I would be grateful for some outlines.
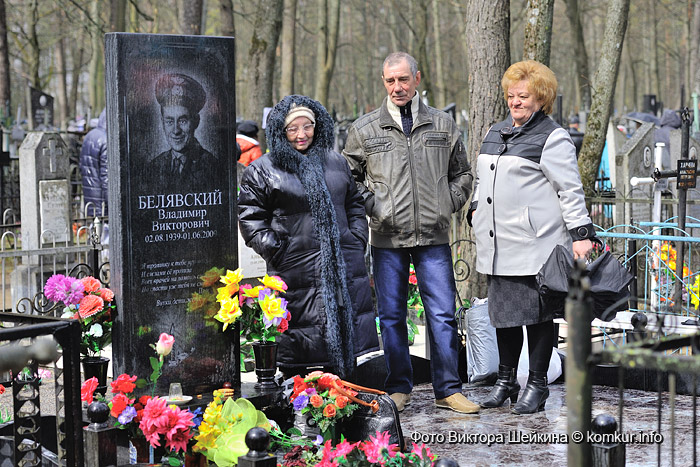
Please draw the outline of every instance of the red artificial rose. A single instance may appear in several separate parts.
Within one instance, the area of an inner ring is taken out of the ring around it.
[[[336,413],[336,406],[333,404],[327,404],[323,411],[323,416],[327,418],[331,418],[335,417]]]
[[[409,277],[409,283],[413,285],[417,285],[417,278],[415,274],[411,274]]]
[[[288,322],[286,319],[282,319],[280,323],[277,328],[277,331],[280,333],[284,333],[288,328]]]
[[[329,373],[323,373],[319,379],[317,383],[320,390],[323,391],[329,389],[333,387],[333,382],[339,380],[339,376]]]
[[[323,404],[323,398],[317,394],[315,394],[310,397],[310,402],[313,407],[318,408],[322,406]]]
[[[143,405],[145,408],[146,403],[153,397],[146,395],[139,397],[139,403]]]
[[[84,382],[81,387],[81,400],[90,404],[93,402],[93,394],[98,385],[98,381],[96,377],[92,377]]]
[[[4,394],[6,390],[6,389],[1,383],[0,385],[0,395]]]
[[[121,393],[125,394],[133,392],[136,386],[134,383],[138,376],[130,376],[127,374],[120,374],[116,380],[111,383],[112,393]]]
[[[291,402],[301,393],[308,389],[309,385],[305,382],[303,378],[298,375],[294,376],[294,381],[293,392],[291,398]]]
[[[345,408],[349,402],[349,400],[346,396],[342,395],[338,395],[340,396],[337,396],[335,401],[338,408],[341,409]]]
[[[130,399],[123,394],[119,393],[120,394],[115,395],[111,401],[111,409],[110,413],[113,417],[117,418],[128,405],[133,403],[135,399]]]

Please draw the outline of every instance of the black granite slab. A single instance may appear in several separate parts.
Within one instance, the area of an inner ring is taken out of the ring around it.
[[[116,296],[117,308],[113,354],[115,375],[126,372],[146,378],[151,372],[149,358],[154,353],[149,347],[163,331],[176,337],[173,352],[167,359],[157,392],[166,392],[170,382],[180,381],[186,394],[199,394],[220,386],[224,381],[240,382],[236,332],[222,333],[220,324],[200,310],[187,312],[187,305],[192,294],[201,291],[199,277],[212,266],[235,269],[238,263],[236,242],[237,238],[235,152],[234,38],[111,33],[105,39],[108,129],[111,280]],[[176,115],[169,123],[185,123],[194,128],[183,150],[177,147],[186,137],[173,133],[166,137],[169,109],[189,111],[188,119]],[[171,173],[172,148],[188,154],[181,172]]]

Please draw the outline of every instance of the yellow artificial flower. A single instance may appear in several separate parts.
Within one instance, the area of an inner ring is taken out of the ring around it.
[[[216,300],[219,302],[230,299],[235,294],[237,290],[231,290],[232,286],[226,285],[228,286],[221,287],[217,289],[217,293]],[[236,287],[238,286],[233,286]]]
[[[225,300],[220,300],[221,307],[218,312],[214,317],[217,320],[224,323],[223,330],[225,331],[228,325],[234,323],[238,317],[242,315],[242,312],[239,306],[238,300],[237,298],[231,299],[230,298]]]
[[[241,289],[241,292],[245,297],[257,299],[259,295],[260,290],[264,289],[264,286],[258,286],[248,289]]]
[[[263,279],[259,279],[263,284],[264,286],[273,290],[276,290],[283,293],[287,290],[287,285],[282,279],[277,276],[270,276],[266,274]]]
[[[265,295],[263,299],[260,301],[260,305],[263,312],[268,321],[272,321],[274,318],[283,317],[288,312],[282,308],[281,304],[281,300],[273,295]]]
[[[227,270],[226,275],[221,277],[220,281],[227,285],[238,285],[243,277],[242,269],[238,267],[235,271]]]

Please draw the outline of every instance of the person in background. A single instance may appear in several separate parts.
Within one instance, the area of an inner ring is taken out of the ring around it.
[[[247,166],[253,161],[262,156],[260,144],[257,139],[259,129],[256,122],[249,120],[245,120],[237,124],[237,130],[236,139],[241,151],[241,155],[238,161],[245,166]]]
[[[413,372],[408,344],[407,309],[409,266],[413,263],[425,311],[430,345],[432,383],[437,407],[464,413],[477,413],[480,407],[463,396],[458,367],[459,342],[455,317],[456,303],[456,288],[449,239],[449,229],[452,213],[459,211],[468,199],[472,182],[471,170],[459,129],[448,114],[423,104],[416,90],[422,78],[416,60],[406,52],[395,52],[386,57],[382,71],[382,80],[388,95],[380,108],[356,120],[350,129],[343,153],[349,164],[363,198],[365,211],[370,218],[371,236],[370,240],[381,333],[387,370],[386,389],[400,412],[409,404],[413,385]]]
[[[517,414],[533,413],[544,409],[549,392],[547,385],[547,372],[554,343],[553,311],[542,305],[535,277],[558,243],[573,251],[574,259],[586,257],[592,248],[591,238],[596,235],[585,204],[584,193],[578,170],[575,147],[568,132],[547,116],[551,113],[557,89],[557,78],[548,67],[532,59],[512,64],[503,76],[501,84],[510,113],[505,120],[492,126],[484,138],[477,160],[475,188],[468,218],[472,221],[476,241],[477,271],[488,276],[488,309],[491,321],[496,329],[499,357],[498,379],[488,397],[479,404],[485,408],[501,407],[508,398],[515,404],[511,411]],[[516,379],[518,363],[524,339],[522,326],[526,326],[528,338],[529,376],[522,395],[518,401],[520,387]]]
[[[87,216],[108,216],[108,210],[107,204],[108,194],[107,140],[106,121],[106,110],[102,110],[98,119],[97,126],[88,132],[83,141],[80,155],[79,164],[82,177],[83,194]]]
[[[363,205],[346,161],[333,150],[334,124],[326,109],[319,103],[305,96],[292,95],[284,98],[273,108],[269,116],[266,134],[270,152],[252,162],[243,172],[239,195],[239,225],[241,234],[246,243],[267,262],[267,274],[279,276],[289,286],[285,295],[291,317],[288,330],[277,338],[279,367],[286,377],[305,373],[319,366],[344,378],[354,371],[356,357],[379,349],[370,285],[364,258],[368,235],[368,228]]]

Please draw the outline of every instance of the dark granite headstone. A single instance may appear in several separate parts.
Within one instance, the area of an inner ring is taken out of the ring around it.
[[[220,386],[224,381],[239,382],[240,376],[234,344],[238,336],[230,330],[223,334],[220,324],[202,310],[188,311],[188,302],[193,293],[200,292],[200,276],[213,266],[237,269],[237,245],[235,146],[234,41],[230,38],[111,33],[105,38],[107,97],[109,177],[109,201],[112,286],[116,294],[117,312],[113,349],[115,375],[124,372],[146,378],[151,372],[149,357],[155,355],[149,344],[155,343],[163,331],[176,337],[173,352],[167,359],[157,392],[164,393],[171,382],[181,382],[186,394],[194,395]],[[175,159],[178,153],[186,155],[181,167]]]
[[[32,87],[30,88],[31,108],[32,129],[37,130],[41,130],[52,129],[54,124],[54,98],[50,95]]]

